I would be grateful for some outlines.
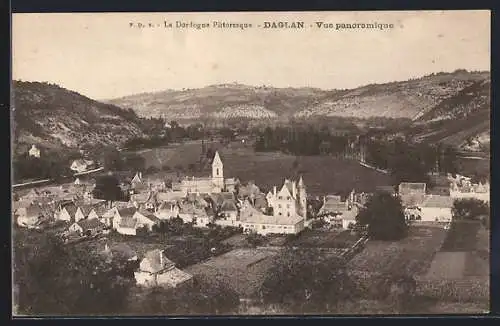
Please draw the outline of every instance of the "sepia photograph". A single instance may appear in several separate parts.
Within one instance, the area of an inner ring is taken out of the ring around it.
[[[489,10],[445,10],[437,11],[406,11],[71,13],[12,13],[11,155],[12,313],[13,317],[248,316],[321,316],[487,314],[490,310],[490,170],[491,14]]]

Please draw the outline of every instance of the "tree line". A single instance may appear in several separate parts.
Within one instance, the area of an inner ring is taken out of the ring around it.
[[[266,151],[279,151],[295,155],[318,155],[323,152],[332,154],[344,152],[347,148],[350,139],[345,135],[337,135],[331,132],[328,128],[316,129],[311,126],[307,127],[298,127],[292,126],[290,127],[274,127],[276,128],[267,127],[262,131],[258,132],[256,141],[254,147],[255,151],[261,152]]]
[[[378,168],[390,171],[396,184],[403,182],[429,182],[428,172],[453,173],[457,173],[457,151],[452,147],[439,144],[433,145],[434,144],[412,143],[397,139],[392,141],[376,140],[368,139],[370,140],[362,140],[362,150],[364,154],[364,158],[366,162]]]

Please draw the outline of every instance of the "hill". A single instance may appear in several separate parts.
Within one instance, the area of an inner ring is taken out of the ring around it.
[[[87,146],[117,144],[130,137],[143,135],[139,119],[133,110],[125,110],[113,105],[100,103],[77,93],[52,84],[36,82],[29,82],[13,81],[13,102],[14,112],[13,117],[14,145],[17,152],[25,151],[27,146],[35,144],[41,148],[49,149],[80,148]]]
[[[335,116],[365,118],[375,117],[404,118],[414,119],[431,111],[446,99],[461,96],[460,92],[478,82],[489,80],[490,76],[489,72],[470,72],[459,70],[453,73],[432,74],[418,79],[382,84],[373,84],[350,90],[324,90],[312,88],[276,88],[264,86],[256,87],[238,84],[213,85],[198,89],[170,90],[161,92],[133,95],[106,101],[124,108],[132,108],[141,116],[163,116],[168,120],[198,119],[202,117],[227,119],[237,116],[258,119],[266,119],[281,116],[300,118],[315,116]]]
[[[458,70],[452,73],[437,73],[411,80],[369,85],[349,90],[324,90],[313,88],[276,88],[264,86],[256,87],[238,84],[213,85],[198,89],[171,90],[133,95],[111,100],[106,102],[125,108],[133,108],[139,116],[163,117],[167,120],[175,120],[188,123],[200,119],[214,120],[249,119],[263,123],[279,120],[303,120],[316,121],[323,118],[338,118],[351,119],[359,124],[359,120],[379,118],[408,120],[413,122],[412,135],[424,141],[444,141],[464,147],[466,142],[472,145],[476,139],[485,140],[485,135],[489,133],[489,98],[490,72],[469,72],[465,70]]]

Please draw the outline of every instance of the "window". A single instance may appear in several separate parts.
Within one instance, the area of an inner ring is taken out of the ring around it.
[[[287,204],[287,208],[289,209],[290,208],[290,204]]]
[[[280,211],[279,213],[280,217],[282,214]]]
[[[287,216],[290,217],[290,212],[289,213],[288,211]]]
[[[216,171],[216,176],[219,176],[219,168],[217,168]]]
[[[281,196],[279,196],[278,199],[281,200],[284,198]]]
[[[287,200],[291,200],[291,197],[289,196],[287,196]]]
[[[281,204],[278,204],[278,208],[282,208]]]

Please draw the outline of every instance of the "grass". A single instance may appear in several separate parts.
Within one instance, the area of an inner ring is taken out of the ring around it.
[[[450,228],[445,240],[442,246],[441,251],[453,252],[458,251],[472,251],[476,249],[477,235],[481,224],[477,221],[453,221]]]
[[[289,245],[293,246],[311,248],[311,247],[322,248],[346,248],[352,246],[359,238],[358,236],[352,235],[350,231],[341,231],[337,232],[331,231],[305,230],[300,234],[298,238],[293,240]]]
[[[219,143],[217,146],[224,164],[224,177],[236,177],[243,181],[253,181],[264,191],[269,191],[274,186],[281,186],[285,177],[289,177],[297,173],[302,174],[309,195],[321,195],[333,193],[347,193],[354,189],[367,192],[375,191],[378,186],[386,186],[391,184],[391,177],[362,166],[354,161],[325,156],[298,157],[281,153],[255,153],[251,147],[246,147],[240,143],[233,143],[223,148]],[[159,148],[140,152],[146,159],[146,165],[153,165],[157,166],[166,165],[172,168],[179,164],[185,167],[198,161],[201,150],[201,144],[192,142],[186,144],[174,145],[164,148]],[[210,176],[211,170],[187,173],[196,176]],[[299,166],[294,170],[294,163],[297,159]]]

